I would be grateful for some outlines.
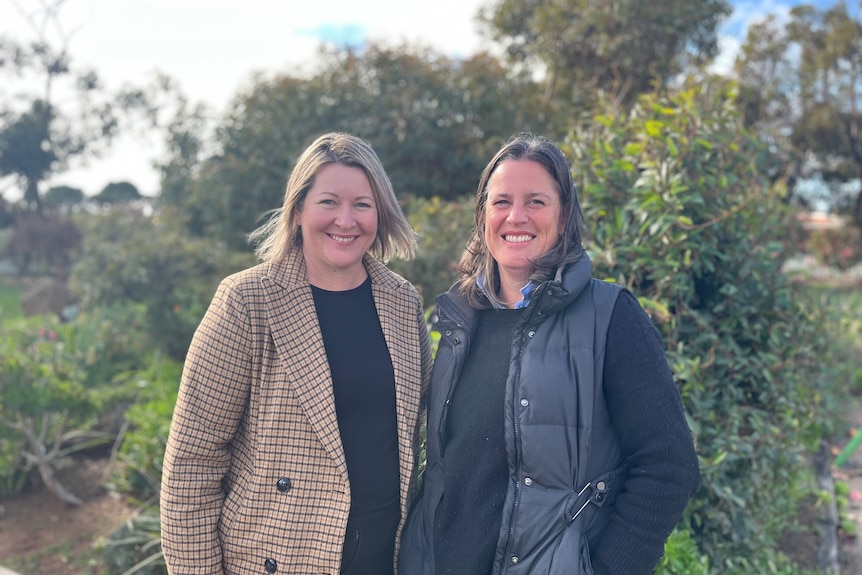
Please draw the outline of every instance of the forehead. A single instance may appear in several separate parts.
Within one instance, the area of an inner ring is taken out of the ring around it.
[[[542,164],[531,160],[505,160],[498,165],[489,178],[487,186],[488,194],[513,193],[557,193],[559,188],[557,184]]]
[[[365,195],[373,197],[373,190],[369,179],[365,171],[360,167],[334,163],[330,163],[321,167],[315,176],[309,193],[327,193],[340,194],[349,193],[353,195]]]

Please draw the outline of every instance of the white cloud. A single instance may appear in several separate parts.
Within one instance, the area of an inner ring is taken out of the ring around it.
[[[256,72],[301,71],[314,58],[319,42],[307,32],[325,27],[351,27],[365,32],[368,40],[425,45],[451,56],[470,55],[482,47],[474,17],[483,0],[438,0],[432,3],[338,0],[302,2],[278,2],[259,0],[70,0],[61,8],[61,20],[75,64],[92,66],[112,89],[127,83],[144,84],[156,70],[176,78],[184,92],[194,101],[203,101],[219,112]],[[119,141],[109,156],[85,169],[75,169],[63,175],[62,182],[95,193],[111,181],[128,180],[139,186],[144,193],[155,193],[158,183],[150,162],[161,152],[158,143],[126,139]],[[36,14],[40,0],[0,1],[0,35],[21,39],[33,37],[32,30],[15,5]]]
[[[774,0],[742,0],[734,3],[734,11],[723,26],[718,38],[719,48],[719,54],[711,68],[713,72],[721,74],[728,74],[732,73],[734,62],[745,40],[750,26],[763,21],[769,15],[775,16],[780,23],[788,20],[791,7]]]

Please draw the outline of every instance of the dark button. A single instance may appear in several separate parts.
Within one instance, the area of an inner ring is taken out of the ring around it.
[[[277,562],[271,558],[266,558],[264,565],[266,572],[272,574],[277,572],[278,566]]]
[[[291,481],[287,478],[283,477],[278,480],[276,485],[278,490],[283,493],[288,491],[291,487]]]

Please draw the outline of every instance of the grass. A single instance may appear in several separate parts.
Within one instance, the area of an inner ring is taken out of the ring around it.
[[[10,277],[0,276],[0,317],[5,321],[12,319],[16,319],[24,316],[24,311],[21,305],[21,299],[24,291],[20,284]]]

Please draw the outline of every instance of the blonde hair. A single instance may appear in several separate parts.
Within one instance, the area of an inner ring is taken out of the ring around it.
[[[416,237],[397,200],[391,183],[378,157],[369,144],[357,137],[344,133],[332,132],[318,137],[299,157],[287,183],[283,206],[275,210],[267,222],[251,233],[248,238],[256,247],[255,251],[260,261],[278,261],[284,258],[291,249],[302,245],[301,231],[296,222],[295,214],[301,208],[309,190],[313,187],[317,175],[325,165],[338,164],[362,169],[369,181],[377,208],[378,224],[377,235],[368,253],[385,263],[395,256],[404,260],[412,258],[416,249]]]

